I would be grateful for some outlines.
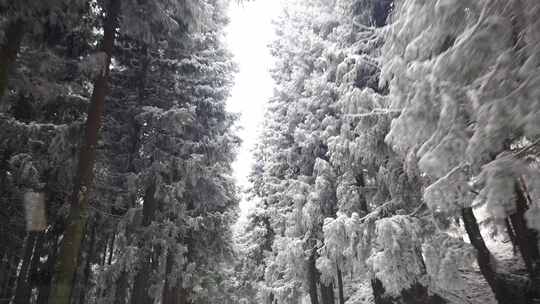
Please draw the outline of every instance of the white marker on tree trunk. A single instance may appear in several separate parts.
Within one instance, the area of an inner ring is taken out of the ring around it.
[[[24,200],[26,220],[26,227],[27,231],[44,231],[47,225],[46,223],[46,219],[44,198],[44,194],[41,192],[27,191],[24,195]]]

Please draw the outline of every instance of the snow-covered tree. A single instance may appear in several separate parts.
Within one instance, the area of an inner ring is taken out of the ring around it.
[[[537,86],[540,76],[538,69],[538,20],[534,16],[538,14],[540,7],[535,1],[396,1],[392,21],[384,47],[383,83],[389,85],[390,109],[401,111],[399,117],[394,120],[385,141],[425,175],[427,188],[423,198],[432,211],[445,217],[461,217],[472,244],[477,251],[478,263],[483,274],[501,304],[507,302],[524,303],[537,296],[538,270],[536,266],[539,258],[536,225],[537,204],[533,196],[537,187],[536,151],[539,107]],[[517,280],[502,275],[496,268],[479,230],[472,208],[485,206],[491,222],[506,230],[521,252],[531,283],[528,287],[515,285]]]
[[[222,41],[226,1],[79,1],[68,6],[62,1],[43,3],[3,3],[1,12],[8,37],[0,52],[11,52],[2,72],[8,71],[8,90],[2,104],[2,201],[9,201],[8,217],[19,224],[12,235],[22,238],[2,251],[2,293],[2,298],[11,298],[13,289],[15,303],[40,303],[69,301],[73,303],[150,303],[156,300],[165,303],[204,303],[208,302],[235,303],[234,284],[230,284],[231,270],[227,265],[232,258],[232,237],[230,228],[235,217],[236,191],[231,176],[230,167],[239,139],[231,133],[235,116],[225,111],[225,102],[231,86],[234,67]],[[29,232],[24,242],[24,213],[20,213],[24,194],[44,193],[49,223],[46,232]],[[25,26],[17,29],[17,41],[13,41],[9,26],[20,18]],[[30,298],[33,288],[37,289],[37,298]],[[2,234],[9,223],[2,221]],[[87,136],[81,136],[86,121]],[[55,282],[51,291],[51,276]]]

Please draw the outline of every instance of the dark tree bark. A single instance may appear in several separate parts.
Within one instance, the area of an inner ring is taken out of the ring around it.
[[[333,284],[331,283],[328,285],[324,285],[321,281],[320,285],[321,295],[321,300],[322,304],[334,304],[334,291]]]
[[[367,201],[365,195],[361,194],[359,197],[359,204],[360,212],[361,210],[364,214],[365,216],[368,212],[368,210]],[[356,184],[356,186],[360,188],[360,189],[364,189],[365,185],[364,177],[364,173],[362,172],[361,172],[359,174],[355,176]]]
[[[110,66],[120,8],[120,0],[111,0],[109,7],[105,8],[106,18],[103,28],[104,34],[101,49],[106,55],[106,60],[102,72],[95,78],[94,87],[90,102],[86,124],[86,133],[83,145],[80,150],[78,167],[74,190],[71,196],[70,212],[59,255],[54,284],[51,294],[50,302],[57,304],[68,304],[73,290],[73,279],[78,265],[82,239],[87,220],[87,207],[94,178],[94,167],[96,155],[96,149],[102,118],[105,101],[108,89]]]
[[[145,192],[144,199],[143,209],[143,213],[142,226],[145,227],[149,226],[153,220],[157,209],[157,203],[154,197],[156,189],[156,186],[154,182],[153,182]]]
[[[319,304],[318,299],[317,290],[317,286],[318,278],[316,266],[316,248],[312,248],[311,254],[308,261],[308,272],[309,290],[309,294],[311,302],[311,304]]]
[[[491,258],[491,254],[484,241],[482,236],[475,216],[471,207],[462,209],[462,216],[466,231],[469,237],[471,243],[477,252],[477,259],[480,270],[495,295],[500,293],[494,268],[493,262]]]
[[[16,60],[19,51],[23,36],[24,30],[24,22],[20,19],[10,22],[5,30],[4,44],[0,46],[0,102],[3,97],[8,86],[8,78],[9,70]]]
[[[517,182],[515,187],[516,199],[516,212],[510,216],[510,222],[514,232],[516,243],[520,250],[524,262],[528,272],[530,275],[534,275],[538,270],[540,259],[540,254],[538,249],[537,234],[534,230],[528,228],[524,216],[525,213],[528,209],[528,201],[526,195],[520,185]]]
[[[83,238],[81,242],[81,247],[78,261],[79,261],[74,277],[73,282],[73,286],[71,295],[70,304],[80,304],[79,301],[81,293],[84,293],[82,285],[84,281],[84,271],[86,263],[87,263],[89,247],[89,236],[88,234],[90,230],[89,227],[91,227],[91,220],[89,220],[84,230],[84,234]]]
[[[28,303],[30,285],[29,284],[29,271],[31,264],[34,249],[36,241],[40,232],[36,232],[30,231],[27,236],[25,243],[24,250],[21,267],[17,278],[16,289],[14,298],[13,303],[18,304],[24,304]]]
[[[131,304],[151,304],[152,300],[148,293],[148,283],[152,270],[152,254],[151,249],[145,247],[144,240],[140,240],[139,248],[141,248],[142,256],[140,262],[140,267],[135,276],[133,290],[131,300]],[[154,195],[156,190],[156,186],[153,182],[150,187],[145,192],[143,207],[143,213],[142,226],[145,227],[149,226],[154,218],[157,207],[157,203],[155,200]]]
[[[339,304],[345,304],[344,296],[343,283],[343,278],[341,270],[338,266],[337,268],[337,278],[338,288]]]
[[[188,304],[189,302],[187,290],[182,287],[182,281],[180,277],[176,282],[170,282],[167,276],[165,285],[163,289],[162,296],[162,304]],[[173,266],[174,258],[170,253],[167,258],[166,273],[170,274]]]
[[[473,212],[472,208],[462,208],[462,216],[466,231],[473,246],[477,252],[477,262],[481,272],[493,292],[499,304],[505,304],[510,303],[515,304],[533,304],[526,297],[526,291],[527,281],[517,275],[497,273],[493,264],[492,256],[483,239],[476,219]]]
[[[95,253],[96,230],[98,223],[97,219],[93,221],[93,222],[87,254],[85,266],[83,273],[83,276],[81,284],[82,288],[80,292],[79,299],[79,303],[84,304],[85,302],[86,292],[89,286],[90,280],[92,274],[91,269],[91,265],[94,259]]]
[[[149,304],[153,303],[153,302],[148,292],[148,283],[151,277],[151,273],[152,269],[151,265],[150,252],[146,252],[143,257],[140,261],[141,264],[139,268],[135,277],[134,284],[131,297],[131,304]]]
[[[47,260],[45,264],[43,269],[40,271],[37,304],[47,304],[50,295],[52,276],[56,260],[58,248],[58,235],[54,233],[52,239],[51,237],[49,248]]]
[[[530,285],[527,294],[531,299],[535,298],[540,300],[540,254],[538,246],[538,235],[536,231],[527,227],[526,221],[524,215],[528,209],[530,199],[527,194],[526,190],[520,182],[516,182],[515,188],[516,198],[516,212],[510,216],[510,224],[514,234],[515,241],[520,252],[528,273],[530,281]]]

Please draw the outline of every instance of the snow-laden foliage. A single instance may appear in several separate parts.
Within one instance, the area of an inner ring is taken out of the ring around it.
[[[494,267],[489,249],[485,244],[472,208],[483,206],[487,213],[481,222],[486,225],[499,224],[498,230],[504,229],[528,265],[538,260],[536,234],[529,229],[537,226],[534,217],[538,206],[530,197],[536,192],[538,128],[536,121],[540,111],[538,100],[539,62],[538,18],[532,17],[540,11],[540,5],[534,1],[455,1],[451,0],[429,1],[404,0],[396,1],[382,51],[382,62],[380,85],[389,89],[389,108],[401,113],[392,120],[385,142],[403,158],[407,160],[407,171],[417,172],[422,176],[425,186],[423,197],[438,224],[438,229],[447,229],[451,218],[461,216],[471,243],[478,252],[477,261],[493,292],[501,303],[508,301],[504,292],[506,281],[495,284],[493,278],[498,270]],[[443,272],[447,279],[436,279],[435,285],[446,280],[453,283],[442,288],[452,289],[458,275]],[[438,256],[441,261],[454,259],[447,256]],[[429,273],[434,268],[431,262],[426,264]],[[455,251],[455,256],[466,256],[465,252]],[[445,243],[450,253],[453,245]],[[528,267],[531,278],[536,274]]]
[[[433,292],[453,300],[464,289],[458,267],[470,270],[472,250],[462,239],[449,237],[455,219],[461,216],[475,248],[482,251],[482,239],[471,208],[486,204],[489,217],[482,223],[504,223],[506,218],[520,212],[530,227],[536,227],[537,206],[532,198],[537,194],[536,126],[533,122],[538,113],[537,81],[538,21],[532,17],[540,7],[532,1],[435,1],[400,0],[396,1],[326,1],[292,2],[287,7],[277,29],[279,40],[270,46],[277,60],[273,73],[277,90],[270,103],[253,173],[253,194],[261,199],[273,232],[302,245],[308,262],[308,271],[305,277],[294,275],[313,302],[318,295],[312,288],[318,285],[324,302],[325,286],[333,286],[343,292],[343,273],[373,281],[375,301],[396,300],[414,290],[427,299]],[[284,247],[275,247],[263,266],[274,265]],[[309,270],[313,249],[317,250],[315,265],[321,276],[314,278]],[[267,300],[271,300],[278,281],[265,281]],[[519,221],[504,229],[518,234]],[[281,277],[289,276],[294,270],[281,268]],[[355,293],[347,291],[344,298]]]
[[[430,209],[436,212],[443,212],[449,214],[454,214],[459,212],[462,208],[471,207],[474,196],[472,192],[473,190],[469,182],[470,173],[468,165],[464,165],[455,168],[446,175],[435,182],[425,189],[424,194],[424,199]]]
[[[450,236],[445,233],[440,233],[433,236],[431,240],[422,244],[422,253],[431,285],[438,291],[459,294],[463,293],[467,287],[461,275],[460,270],[465,269],[470,266],[474,259],[474,251],[472,247],[461,240]]]
[[[485,165],[484,166],[480,175],[474,183],[482,188],[476,199],[486,203],[487,209],[495,219],[503,219],[508,215],[516,212],[516,204],[514,203],[516,199],[515,190],[516,186],[519,182],[522,174],[527,170],[524,164],[510,156],[506,156],[502,155],[495,160]]]
[[[270,289],[275,298],[281,303],[293,303],[299,299],[302,286],[301,280],[304,276],[306,271],[305,267],[307,256],[303,249],[303,242],[297,239],[288,237],[277,237],[274,243],[273,251],[278,252],[277,256],[268,263],[264,275],[266,281],[271,282]],[[283,272],[285,275],[281,275]]]
[[[413,219],[401,215],[397,215],[392,217],[382,219],[376,222],[376,226],[375,231],[376,237],[374,241],[376,245],[374,249],[375,251],[370,257],[367,262],[376,277],[382,281],[388,293],[395,295],[399,294],[401,290],[415,283],[416,279],[423,273],[424,269],[420,246],[419,230],[419,224]]]
[[[321,301],[327,301],[325,294],[335,287],[342,292],[349,279],[347,275],[369,279],[378,278],[385,284],[393,284],[387,293],[395,295],[419,281],[424,274],[419,250],[415,261],[417,269],[404,272],[399,280],[391,282],[389,271],[382,268],[386,265],[398,266],[403,256],[377,245],[385,226],[380,220],[398,213],[411,212],[421,203],[421,188],[417,175],[402,171],[403,163],[384,141],[389,129],[391,119],[401,112],[388,108],[387,89],[378,86],[381,62],[379,58],[385,30],[382,26],[391,8],[390,2],[383,4],[376,1],[310,1],[290,3],[285,9],[284,18],[278,21],[278,40],[270,46],[277,60],[272,74],[277,84],[275,95],[270,103],[252,177],[254,195],[261,199],[269,217],[271,226],[277,237],[272,240],[274,244],[282,241],[281,237],[289,237],[289,243],[302,247],[307,270],[300,275],[296,270],[276,267],[287,249],[282,246],[275,246],[263,265],[281,274],[265,277],[264,293],[269,301],[278,293],[296,286],[303,286],[301,292],[315,301],[320,288]],[[416,247],[420,248],[422,237],[418,236],[414,241]],[[290,303],[291,299],[279,297],[278,303]],[[278,278],[295,278],[286,282]],[[404,251],[404,257],[412,256]]]
[[[236,217],[237,196],[230,168],[239,139],[232,133],[235,116],[224,109],[232,84],[232,74],[235,68],[223,43],[223,29],[226,23],[226,1],[133,1],[129,0],[59,1],[43,2],[19,1],[0,1],[0,82],[1,86],[0,115],[1,193],[0,200],[15,222],[2,221],[2,241],[5,227],[21,221],[24,193],[44,192],[47,211],[47,229],[41,234],[27,234],[21,224],[10,233],[20,239],[1,253],[8,261],[7,276],[1,276],[2,286],[8,276],[17,277],[18,263],[32,264],[32,283],[21,275],[16,287],[21,289],[24,283],[41,304],[47,302],[46,287],[55,281],[55,264],[66,257],[57,255],[59,246],[66,237],[65,228],[81,217],[85,222],[80,232],[82,238],[75,278],[68,288],[74,303],[177,303],[180,296],[191,303],[237,303],[233,271],[228,265],[233,259],[231,226]],[[89,133],[80,127],[87,121],[86,110],[94,96],[105,94],[103,125],[98,131],[95,162],[83,157],[78,167],[80,145]],[[79,216],[68,217],[70,194],[77,185],[76,174],[87,163],[96,182],[83,189],[90,195]],[[22,292],[16,292],[11,277],[9,285],[0,297],[8,298],[17,293],[15,302],[27,303]],[[101,51],[108,42],[112,49],[112,62],[108,73],[108,53]],[[118,15],[119,26],[107,31],[112,15]],[[30,250],[29,257],[23,257],[23,249]]]
[[[434,179],[446,178],[447,174],[466,162],[471,165],[470,179],[475,176],[500,185],[491,187],[488,181],[480,196],[491,196],[487,201],[496,217],[504,217],[512,213],[512,207],[500,208],[500,204],[512,204],[514,188],[511,174],[515,178],[520,166],[514,167],[508,174],[509,179],[502,178],[504,163],[494,158],[502,152],[511,149],[511,145],[522,136],[533,140],[537,135],[532,120],[539,112],[536,84],[540,76],[531,68],[537,57],[532,50],[538,47],[536,34],[530,35],[538,21],[530,19],[530,14],[539,10],[538,6],[532,1],[513,1],[506,3],[499,1],[435,1],[427,3],[416,1],[399,1],[395,11],[394,22],[389,31],[388,38],[392,43],[385,43],[383,57],[387,63],[383,68],[383,83],[389,83],[392,108],[400,109],[402,114],[392,122],[391,130],[386,139],[400,154],[406,155],[415,149],[420,169]]]

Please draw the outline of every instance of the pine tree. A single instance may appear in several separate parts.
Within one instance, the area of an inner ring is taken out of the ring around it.
[[[535,292],[520,284],[515,277],[503,275],[495,268],[493,260],[482,236],[473,208],[485,205],[490,220],[507,232],[518,247],[528,271],[528,281],[537,282],[537,270],[532,266],[538,258],[537,239],[533,224],[528,227],[525,222],[526,214],[535,214],[534,201],[526,198],[529,191],[534,192],[536,178],[521,158],[528,154],[533,154],[538,127],[532,120],[538,112],[533,85],[539,78],[533,67],[539,64],[532,53],[538,44],[531,34],[539,22],[529,17],[539,10],[538,4],[528,1],[461,3],[417,3],[413,1],[401,1],[396,4],[393,27],[386,42],[383,57],[387,63],[384,69],[384,80],[390,85],[391,107],[402,112],[394,121],[386,141],[402,155],[408,157],[428,178],[424,199],[432,211],[442,217],[461,217],[470,240],[477,252],[477,260],[483,275],[500,303],[511,301],[522,304],[537,296]],[[534,223],[533,215],[526,221]]]
[[[2,252],[2,267],[8,273],[0,275],[3,297],[8,298],[15,292],[15,302],[27,303],[32,288],[38,288],[37,303],[54,302],[60,292],[64,301],[75,303],[109,302],[124,303],[130,300],[161,299],[166,302],[177,301],[169,296],[182,288],[180,300],[189,302],[216,301],[235,303],[234,288],[226,280],[232,276],[226,264],[232,258],[230,225],[235,217],[236,191],[230,176],[230,166],[238,140],[231,132],[235,116],[225,111],[224,103],[230,89],[233,66],[221,42],[222,29],[226,22],[224,2],[126,1],[83,2],[67,7],[62,1],[18,7],[18,3],[8,4],[3,12],[16,20],[20,15],[33,31],[25,32],[15,65],[10,60],[9,90],[2,105],[2,156],[2,201],[9,201],[7,217],[18,225],[15,232],[2,228],[2,234],[20,237]],[[89,150],[90,162],[81,157],[78,165],[86,165],[89,193],[82,205],[71,205],[71,217],[67,219],[69,193],[74,187],[78,148],[87,138],[80,136],[85,119],[94,136]],[[45,233],[29,233],[25,240],[24,218],[19,216],[24,193],[45,193],[49,224]],[[119,25],[107,23],[109,31],[99,32],[104,17],[107,21],[109,4],[118,4]],[[104,93],[107,87],[107,98],[99,98],[98,111],[86,116],[84,110],[92,101],[91,91]],[[55,285],[49,290],[55,264],[65,265],[55,275]],[[64,230],[66,224],[79,227],[76,232]],[[20,251],[30,252],[20,261],[16,257]],[[84,214],[83,221],[75,221],[76,213]],[[107,40],[107,52],[98,51],[105,45],[101,40]],[[21,264],[26,271],[17,272],[17,264]],[[67,243],[72,236],[77,247]],[[103,127],[93,123],[104,119]],[[66,248],[58,253],[59,243]],[[143,268],[150,271],[140,277]],[[140,292],[141,297],[133,297],[135,291]],[[62,285],[62,278],[70,278]]]

